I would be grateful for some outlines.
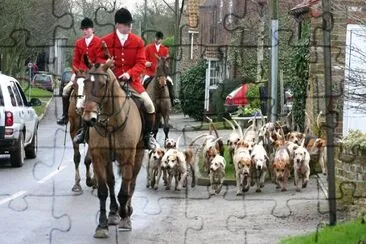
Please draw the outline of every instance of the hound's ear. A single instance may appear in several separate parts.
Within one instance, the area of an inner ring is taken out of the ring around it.
[[[298,133],[298,136],[300,140],[304,139],[305,138],[305,134],[301,133]]]
[[[290,132],[286,134],[285,139],[288,140],[289,140],[289,138],[291,134],[291,132]]]
[[[300,147],[298,146],[294,146],[293,149],[294,151],[298,149]]]

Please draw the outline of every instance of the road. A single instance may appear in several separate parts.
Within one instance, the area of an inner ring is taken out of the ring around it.
[[[78,194],[71,191],[74,178],[73,153],[69,136],[64,147],[65,128],[56,124],[56,115],[61,113],[61,98],[55,98],[39,127],[39,149],[37,159],[27,160],[23,168],[11,168],[9,160],[5,156],[0,159],[0,217],[0,243],[5,244],[28,243],[81,243],[176,243],[275,243],[284,236],[301,234],[315,231],[319,223],[327,220],[326,212],[327,206],[323,193],[319,189],[316,178],[312,178],[306,189],[299,193],[295,192],[293,184],[289,184],[289,191],[283,193],[276,190],[273,184],[267,182],[262,193],[255,193],[255,189],[251,189],[245,196],[240,197],[236,196],[234,186],[225,187],[220,195],[209,197],[206,187],[202,186],[178,192],[165,190],[161,187],[156,191],[146,188],[146,169],[144,164],[138,177],[137,187],[133,200],[134,213],[132,217],[133,230],[129,232],[119,232],[114,226],[110,226],[110,237],[106,241],[92,238],[97,224],[99,203],[95,191],[85,186],[85,167],[81,165],[83,193]],[[170,136],[177,138],[181,132],[173,129]],[[197,132],[187,132],[187,138],[193,138]],[[84,156],[85,148],[81,145],[81,151]]]

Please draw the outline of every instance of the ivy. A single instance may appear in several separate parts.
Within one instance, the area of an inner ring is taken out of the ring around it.
[[[299,125],[301,131],[303,131],[304,127],[306,98],[306,93],[309,75],[309,55],[310,33],[310,22],[306,22],[302,23],[302,31],[301,36],[296,47],[294,47],[292,56],[291,60],[292,66],[292,70],[291,70],[294,75],[292,80],[290,80],[289,85],[293,93],[294,100],[293,101],[292,111],[295,123]]]

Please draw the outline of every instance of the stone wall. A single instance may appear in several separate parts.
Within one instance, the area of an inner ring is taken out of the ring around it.
[[[366,212],[366,152],[354,152],[357,154],[353,154],[349,152],[341,152],[340,148],[336,148],[336,153],[335,164],[337,188],[337,193],[338,205],[345,206],[349,213],[351,218],[358,217],[361,212]]]

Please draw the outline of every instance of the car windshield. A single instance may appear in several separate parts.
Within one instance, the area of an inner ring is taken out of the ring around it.
[[[52,80],[51,79],[49,76],[45,75],[36,75],[34,79],[36,81],[44,81],[48,82]]]

